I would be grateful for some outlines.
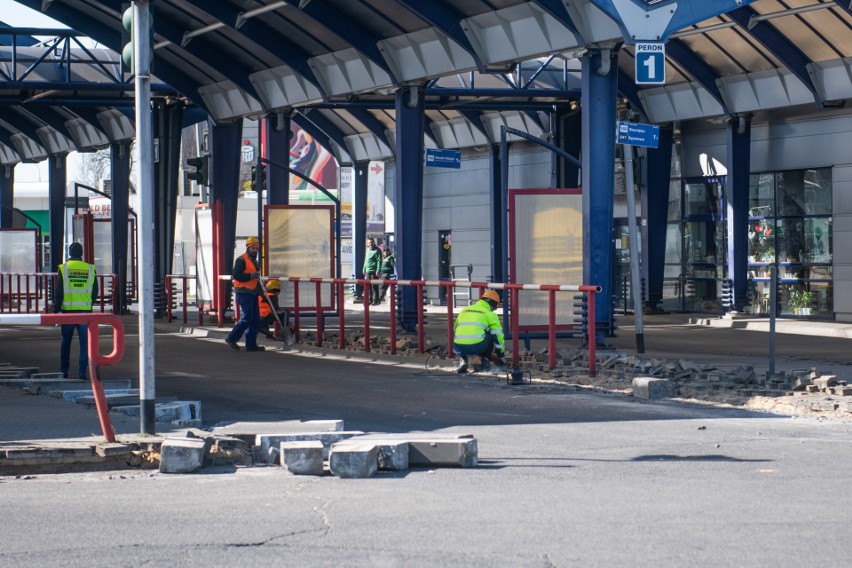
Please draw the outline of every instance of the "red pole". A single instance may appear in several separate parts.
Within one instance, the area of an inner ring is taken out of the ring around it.
[[[454,301],[453,297],[455,288],[455,284],[451,281],[446,282],[447,291],[446,295],[447,299],[447,323],[448,351],[452,349],[454,334]],[[443,281],[441,284],[444,285]]]
[[[187,286],[188,282],[186,276],[181,276],[182,282],[182,291],[183,313],[183,323],[187,325],[188,317],[187,309],[188,307],[187,296],[188,288]]]
[[[513,367],[517,367],[519,364],[519,314],[520,312],[518,308],[519,296],[519,289],[515,287],[511,287],[509,291],[510,293],[510,322],[512,334]]]
[[[345,320],[344,297],[344,279],[334,279],[337,284],[338,304],[339,334],[339,349],[345,349]]]
[[[26,276],[26,294],[27,312],[28,314],[31,310],[32,306],[31,307],[30,288],[30,276],[28,273]]]
[[[371,279],[363,279],[364,293],[364,323],[365,345],[365,349],[368,353],[370,350],[370,302],[369,298],[372,296],[368,287]]]
[[[396,324],[396,282],[391,279],[388,291],[390,295],[389,305],[390,311],[390,354],[396,354],[397,329]]]
[[[170,323],[172,322],[172,303],[173,299],[172,294],[172,275],[166,275],[165,280],[167,303],[167,322]]]
[[[418,281],[415,283],[417,292],[418,329],[418,352],[421,354],[425,352],[425,336],[423,307],[423,281]]]
[[[21,285],[20,274],[17,274],[16,277],[17,287],[16,285],[17,303],[17,312],[21,314]]]
[[[290,278],[289,280],[293,283],[294,287],[294,319],[296,341],[300,341],[300,321],[299,298],[299,278]]]
[[[323,326],[321,288],[321,279],[313,279],[315,283],[316,307],[317,331],[317,346],[321,348],[322,344],[324,331]]]
[[[549,366],[549,370],[551,370],[555,367],[556,353],[556,313],[555,290],[549,290],[549,305],[548,328],[548,344]]]
[[[588,314],[589,320],[587,325],[588,329],[589,368],[591,376],[596,374],[596,318],[595,305],[596,293],[593,289],[588,292]]]

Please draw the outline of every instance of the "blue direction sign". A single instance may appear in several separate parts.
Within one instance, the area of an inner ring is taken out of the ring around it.
[[[461,157],[461,152],[457,150],[435,149],[426,148],[426,166],[447,168],[460,169]]]
[[[644,147],[657,148],[659,143],[659,127],[655,125],[618,121],[617,124],[617,143]]]
[[[655,84],[660,85],[665,84],[665,44],[662,43],[640,42],[635,43],[635,84]]]

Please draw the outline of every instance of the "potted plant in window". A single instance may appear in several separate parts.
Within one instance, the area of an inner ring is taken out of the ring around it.
[[[802,291],[794,289],[790,291],[788,299],[788,305],[792,313],[798,315],[802,302],[801,297]]]
[[[811,292],[807,290],[803,290],[800,294],[800,299],[799,314],[807,316],[811,315],[811,311],[812,301],[813,297]]]

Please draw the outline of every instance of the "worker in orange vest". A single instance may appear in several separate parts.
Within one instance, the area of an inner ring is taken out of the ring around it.
[[[266,290],[269,301],[262,295],[258,298],[260,318],[259,328],[259,332],[263,334],[270,339],[284,340],[290,343],[291,333],[289,327],[289,314],[286,309],[281,309],[279,303],[279,298],[281,287],[280,281],[276,278],[272,278],[266,284]],[[270,331],[270,327],[276,322],[276,312],[283,328],[278,334],[274,334]]]
[[[256,341],[257,337],[260,318],[258,301],[261,291],[259,282],[260,268],[258,257],[260,242],[256,236],[249,236],[246,242],[246,252],[235,259],[232,275],[236,295],[236,299],[241,311],[241,317],[226,338],[226,343],[233,349],[239,351],[240,347],[237,343],[244,333],[246,337],[246,351],[264,351],[265,347],[258,345]]]

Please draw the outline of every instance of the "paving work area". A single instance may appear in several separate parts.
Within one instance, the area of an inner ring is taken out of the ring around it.
[[[481,373],[457,375],[453,361],[427,366],[428,358],[320,350],[306,345],[260,353],[235,352],[224,343],[224,330],[157,323],[157,398],[201,401],[203,429],[158,423],[158,444],[138,434],[138,418],[112,413],[120,443],[135,445],[121,468],[108,471],[0,474],[0,501],[9,512],[0,522],[6,544],[0,554],[0,565],[79,566],[151,565],[241,565],[288,562],[311,566],[655,566],[763,566],[842,565],[847,554],[841,539],[823,538],[842,523],[852,501],[837,489],[852,465],[852,425],[842,417],[784,416],[725,404],[652,397],[653,383],[646,384],[648,399],[633,395],[643,387],[619,376],[621,362],[599,372],[596,384],[580,384],[579,375],[512,387],[503,376]],[[334,430],[382,437],[380,446],[413,436],[477,442],[476,465],[449,467],[410,464],[406,470],[378,468],[367,480],[333,476],[323,440],[257,438],[261,434],[280,434],[284,424],[334,420]],[[765,375],[765,332],[691,324],[686,317],[647,318],[645,360],[712,367],[728,373],[751,365],[757,378]],[[95,454],[123,451],[103,444],[95,411],[86,404],[0,387],[0,433],[3,447],[33,445],[40,449],[78,443]],[[817,367],[819,374],[848,378],[847,339],[779,334],[777,372]],[[58,352],[58,329],[0,330],[0,361],[49,372]],[[161,474],[163,444],[189,449],[204,465],[190,473]],[[103,370],[104,381],[136,380],[135,323],[127,318],[128,347],[125,361]],[[629,321],[609,350],[601,351],[601,361],[633,357]],[[429,325],[433,341],[438,341],[446,323],[432,317]],[[561,340],[558,348],[574,354],[580,347]],[[801,480],[835,480],[813,484],[801,492]],[[43,526],[56,526],[45,540]],[[797,539],[777,539],[793,531]]]
[[[534,344],[521,357],[524,382],[543,388],[584,389],[647,400],[670,399],[725,405],[782,414],[841,419],[852,418],[852,387],[847,386],[847,378],[852,378],[852,367],[845,360],[845,346],[852,325],[787,321],[780,322],[775,373],[768,372],[768,358],[759,354],[766,340],[767,321],[723,318],[699,319],[670,315],[647,322],[648,353],[638,354],[629,351],[631,326],[622,324],[622,335],[597,352],[597,373],[589,374],[588,351],[560,340],[555,369],[548,369],[546,348]],[[36,375],[44,358],[27,358],[19,379],[0,378],[9,389],[0,389],[0,404],[6,408],[0,423],[4,444],[0,449],[0,472],[13,473],[113,468],[127,465],[157,467],[164,437],[201,437],[203,451],[192,471],[204,465],[222,465],[224,455],[235,455],[233,464],[270,463],[249,448],[229,447],[227,439],[220,451],[218,441],[207,433],[216,422],[204,421],[202,400],[178,400],[175,395],[158,396],[158,436],[148,438],[138,435],[138,406],[132,403],[139,382],[134,378],[115,378],[103,380],[119,445],[108,448],[101,444],[88,383]],[[403,336],[397,341],[398,355],[390,355],[385,311],[374,307],[371,353],[363,351],[363,332],[358,323],[358,307],[346,316],[352,331],[347,332],[347,349],[340,351],[332,337],[327,337],[323,348],[316,347],[316,333],[305,328],[299,345],[290,346],[268,341],[271,352],[262,357],[275,357],[274,351],[304,357],[408,365],[428,375],[454,376],[455,362],[435,354],[446,353],[446,320],[438,307],[428,314],[427,354],[416,353],[416,336]],[[207,326],[184,326],[176,322],[158,325],[158,333],[216,343],[223,340],[227,329]],[[32,396],[40,393],[79,403],[77,409],[62,408],[61,420],[55,420],[57,405]],[[684,353],[693,334],[704,335],[703,352]],[[480,372],[471,377],[500,384],[510,382],[506,375]],[[181,368],[194,368],[191,344],[184,343]],[[786,347],[791,338],[795,344],[814,344],[809,357]],[[50,343],[51,330],[26,330]],[[243,353],[236,356],[253,357],[252,364],[261,363],[258,354]],[[328,444],[324,444],[324,469],[328,471]],[[51,410],[22,410],[45,403]],[[290,357],[288,367],[296,366],[301,357]],[[123,374],[135,374],[123,361]],[[203,399],[203,393],[196,391],[190,398]],[[134,326],[133,318],[127,318],[128,329]],[[211,459],[211,446],[219,455]],[[113,370],[103,367],[105,377]],[[255,458],[246,461],[243,452]],[[729,356],[717,353],[730,349]]]

